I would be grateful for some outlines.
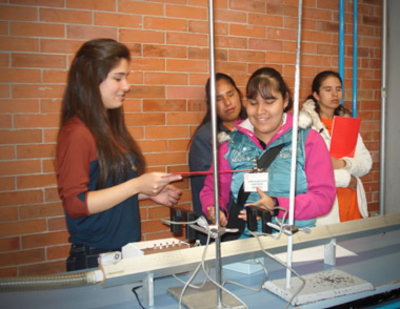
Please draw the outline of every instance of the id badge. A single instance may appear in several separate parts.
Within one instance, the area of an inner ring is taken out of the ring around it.
[[[257,192],[257,188],[260,188],[262,192],[263,191],[268,191],[268,174],[267,172],[264,172],[260,173],[248,173],[244,174],[244,191],[247,192]]]

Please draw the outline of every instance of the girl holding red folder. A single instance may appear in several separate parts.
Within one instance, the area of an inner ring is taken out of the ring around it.
[[[359,219],[368,217],[368,213],[367,202],[364,188],[360,178],[367,174],[370,170],[372,166],[372,158],[370,153],[364,145],[361,135],[359,133],[356,142],[354,157],[348,156],[338,158],[332,157],[332,161],[334,169],[335,181],[337,188],[337,197],[330,213],[317,219],[317,225],[323,225]],[[341,105],[342,98],[343,94],[342,89],[342,79],[338,73],[331,71],[323,71],[314,78],[312,85],[312,93],[307,99],[300,114],[300,122],[311,118],[312,125],[321,135],[325,141],[329,150],[331,143],[332,129],[335,116],[347,117],[351,117],[350,112]],[[310,117],[303,117],[306,115]]]

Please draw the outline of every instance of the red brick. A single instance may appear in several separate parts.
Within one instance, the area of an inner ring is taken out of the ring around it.
[[[9,86],[5,84],[0,84],[0,98],[8,98],[10,97]]]
[[[70,39],[84,39],[88,40],[97,38],[101,37],[108,38],[117,39],[117,29],[112,27],[105,27],[89,26],[67,25],[67,38]]]
[[[15,178],[13,177],[1,177],[0,180],[0,187],[2,191],[8,191],[15,190]],[[3,148],[2,146],[0,149]]]
[[[158,45],[152,45],[144,44],[143,47],[143,56],[146,57],[152,57],[173,58],[185,58],[186,56],[186,52],[187,48],[183,46]]]
[[[36,85],[26,84],[24,85],[12,85],[13,98],[60,98],[63,94],[66,86],[54,85]]]
[[[22,38],[4,37],[0,37],[0,50],[3,51],[33,51],[31,52],[39,51],[39,39]]]
[[[136,113],[141,111],[141,100],[136,100],[126,99],[124,102],[124,111],[125,113],[136,112]]]
[[[153,126],[166,124],[165,123],[165,115],[160,113],[151,113],[147,114],[136,114],[126,114],[125,116],[125,120],[128,126],[129,125],[133,125],[137,126],[142,125],[149,125]]]
[[[37,83],[41,81],[40,71],[38,70],[34,70],[12,69],[0,69],[0,82],[9,83],[26,83],[24,82],[33,83]]]
[[[15,115],[14,118],[14,124],[15,128],[23,128],[44,127],[59,127],[59,115],[55,114],[49,114],[45,115]],[[53,147],[51,145],[49,146],[44,146],[46,147],[51,147],[49,148]]]
[[[158,31],[144,30],[136,30],[124,29],[120,29],[119,32],[119,37],[121,41],[126,42],[132,42],[153,43],[158,43],[160,44],[165,43],[164,37],[164,33]]]
[[[48,220],[48,230],[51,231],[60,231],[65,230],[65,232],[67,228],[66,226],[66,222],[64,217],[60,217],[56,218],[52,218]]]
[[[12,122],[11,115],[0,115],[0,129],[10,129],[12,126]]]
[[[10,131],[6,130],[0,130],[0,144],[11,144],[32,143],[37,143],[42,142],[41,130],[14,130]]]
[[[266,56],[266,62],[271,63],[295,63],[296,54],[295,56],[295,54],[271,52],[268,52]]]
[[[9,30],[9,24],[6,22],[0,22],[0,35],[7,35],[9,31],[8,28]]]
[[[173,33],[169,32],[168,34],[167,32],[167,44],[187,45],[196,46],[208,46],[208,38],[206,35],[198,34],[193,34]]]
[[[249,48],[251,49],[255,49],[273,51],[282,51],[283,47],[283,42],[278,40],[257,39],[251,39],[250,37],[249,42]]]
[[[208,68],[208,63],[205,61],[186,60],[182,60],[168,59],[167,62],[167,70],[169,71],[194,72],[207,72]]]
[[[94,16],[94,25],[110,26],[130,28],[141,28],[142,26],[142,17],[140,16],[126,15],[122,14],[100,13],[96,13],[95,11]]]
[[[52,9],[40,8],[40,19],[41,21],[61,23],[76,24],[92,24],[92,13],[83,11],[75,10],[56,9]]]
[[[6,5],[2,5],[1,7],[0,14],[0,19],[3,20],[9,20],[30,21],[36,21],[37,19],[38,13],[38,9],[36,8],[23,7],[19,6]]]
[[[187,83],[187,76],[186,74],[164,73],[147,73],[146,75],[145,73],[145,78],[144,82],[147,84],[153,84],[158,85],[156,84],[165,85],[186,85]]]
[[[247,70],[247,64],[243,63],[233,62],[217,62],[216,65],[216,71],[225,72],[223,73],[229,74],[229,73],[246,72]],[[255,70],[251,70],[252,73]]]
[[[50,186],[55,186],[57,183],[55,174],[48,174],[44,175],[39,175],[23,176],[17,177],[17,185],[18,189],[23,189],[38,188]]]
[[[116,7],[116,1],[114,0],[87,0],[83,1],[77,0],[68,0],[66,5],[68,9],[69,8],[82,9],[91,10],[98,10],[111,11],[115,11]]]
[[[36,220],[20,221],[14,222],[0,223],[0,237],[10,236],[14,236],[34,233],[46,231],[46,221],[43,219],[40,220]]]
[[[187,124],[185,125],[195,124],[200,122],[202,118],[200,114],[198,113],[168,113],[167,118],[167,124],[170,125],[182,125]]]
[[[142,228],[142,233],[145,234],[154,232],[165,231],[169,231],[170,228],[159,220],[154,220],[150,221],[146,221],[142,222],[141,226]]]
[[[66,68],[66,59],[64,56],[39,54],[12,54],[12,67],[23,67],[28,68],[26,67],[37,68]]]
[[[66,259],[68,256],[69,255],[70,245],[68,244],[69,245],[65,245],[49,247],[46,250],[47,254],[46,255],[48,260],[63,259],[67,260]]]
[[[41,6],[60,7],[64,7],[64,0],[33,0],[28,1],[31,3],[27,3],[27,0],[11,0],[10,2],[14,4],[30,5]]]
[[[146,138],[149,139],[156,139],[175,138],[187,138],[188,134],[187,130],[182,130],[182,126],[151,126],[153,127],[146,128]]]
[[[10,26],[11,35],[20,36],[31,36],[50,37],[54,37],[59,38],[64,37],[65,30],[64,25],[57,24],[37,23],[13,22]]]
[[[252,62],[265,63],[265,52],[247,51],[234,50],[229,52],[229,60],[232,61],[237,61]]]
[[[52,203],[40,204],[25,206],[20,206],[19,208],[20,218],[23,219],[46,218],[47,217],[62,216],[64,215],[64,211],[60,202],[57,203]]]
[[[261,26],[262,25],[266,26],[281,27],[283,26],[283,17],[281,16],[271,16],[263,14],[249,14],[249,24],[253,24]]]
[[[142,58],[133,58],[131,61],[132,70],[139,71],[165,70],[165,60],[163,59],[154,59],[150,58],[146,59]]]
[[[289,40],[296,41],[297,37],[297,32],[298,31],[289,29],[290,30],[279,28],[268,28],[267,31],[266,37],[269,39],[285,40]],[[302,38],[303,40],[305,39],[303,38]]]
[[[48,188],[44,188],[45,197],[45,201],[48,202],[55,202],[60,201],[60,199],[57,188],[55,187],[51,187],[53,188],[46,187]]]
[[[9,238],[4,238],[0,239],[0,252],[4,252],[11,251],[19,250],[21,249],[19,237],[7,237]]]
[[[0,221],[2,222],[13,221],[18,220],[18,211],[17,207],[1,207],[0,210]]]
[[[259,27],[251,25],[246,25],[232,24],[230,27],[230,34],[234,36],[252,37],[265,38],[266,34],[265,29],[265,27]]]
[[[41,112],[45,114],[52,113],[60,113],[61,107],[61,99],[51,99],[53,100],[42,99],[40,104]]]
[[[9,55],[6,53],[1,53],[0,56],[0,67],[8,67],[9,65]],[[0,41],[1,43],[1,39],[0,37]]]
[[[43,130],[44,132],[43,134],[44,138],[44,142],[48,143],[53,142],[57,142],[57,138],[59,130],[57,129],[45,129]]]
[[[162,151],[160,152],[164,152],[168,150],[167,146],[167,142],[164,140],[159,140],[155,143],[153,140],[149,141],[151,140],[147,141],[141,141],[138,143],[140,147],[140,148],[144,154],[151,152],[152,153]]]
[[[12,99],[6,100],[2,99],[4,100],[0,100],[0,113],[37,113],[39,110],[39,104],[38,100],[14,100]]]
[[[183,139],[185,140],[168,140],[168,150],[171,151],[187,151],[188,149],[187,145],[188,147],[189,140],[187,139]]]
[[[169,217],[170,211],[170,207],[160,206],[158,207],[149,207],[148,211],[149,215],[148,219],[151,220],[165,218]]]
[[[4,161],[0,162],[0,175],[10,175],[27,174],[40,172],[40,160],[20,160],[16,161]],[[1,205],[1,200],[0,203]]]
[[[54,144],[40,144],[36,145],[25,145],[17,146],[17,158],[20,159],[36,158],[49,157],[54,157],[55,155],[55,149],[56,145]]]
[[[77,50],[81,47],[82,43],[82,41],[69,40],[55,39],[41,39],[40,46],[41,51],[45,53],[60,53],[75,54]]]
[[[209,32],[209,25],[208,21],[204,21],[190,20],[189,23],[189,32],[199,33],[203,33],[208,34]],[[215,23],[214,26],[214,35],[228,35],[229,33],[229,25],[225,23]]]
[[[154,112],[179,111],[185,111],[186,109],[186,102],[183,100],[143,100],[143,111],[146,112]]]
[[[0,266],[8,266],[22,264],[37,262],[45,260],[44,259],[44,250],[42,249],[37,249],[33,250],[27,250],[15,252],[11,252],[5,253],[0,254]]]
[[[226,10],[220,10],[218,9],[214,11],[214,19],[217,21],[231,22],[238,23],[245,23],[247,19],[247,14],[243,12]]]
[[[47,233],[43,233],[25,236],[24,235],[21,239],[22,249],[31,249],[35,248],[46,247],[59,244],[62,243],[67,243],[69,235],[67,231],[63,231],[61,232]]]
[[[140,1],[125,0],[122,0],[118,1],[118,11],[121,12],[136,14],[141,15],[164,15],[164,4],[162,3],[151,3]]]
[[[163,98],[165,94],[165,87],[163,86],[131,86],[130,96],[136,98]]]
[[[220,47],[237,48],[235,49],[243,48],[243,49],[247,48],[247,39],[243,38],[227,37],[217,36],[215,39],[215,46]]]
[[[265,13],[266,11],[266,7],[264,1],[260,2],[258,1],[246,0],[248,1],[238,0],[231,0],[230,3],[230,8],[236,10],[247,11],[261,13]]]
[[[204,98],[204,88],[202,87],[173,87],[171,86],[167,88],[167,97],[170,99],[182,99],[186,98],[191,99],[195,99]]]
[[[188,57],[189,59],[198,60],[208,60],[210,57],[210,52],[208,48],[204,48],[190,47],[188,51]],[[227,52],[226,50],[216,49],[218,50],[214,50],[214,57],[216,61],[225,61],[228,59]]]
[[[66,271],[66,263],[63,259],[63,261],[49,262],[31,265],[25,266],[21,266],[20,269],[20,276],[43,276],[52,274],[65,273]]]
[[[203,20],[207,19],[208,15],[207,13],[207,9],[203,8],[186,6],[172,5],[166,4],[165,14],[169,17],[175,17],[189,19],[203,19]]]
[[[9,277],[16,277],[18,275],[18,271],[17,267],[12,267],[8,268],[1,268],[0,271],[0,277],[4,278]]]
[[[143,25],[145,29],[152,29],[174,31],[187,31],[187,21],[182,19],[165,18],[155,17],[144,17],[144,25]]]

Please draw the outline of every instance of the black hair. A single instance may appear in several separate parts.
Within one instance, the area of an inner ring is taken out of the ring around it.
[[[273,68],[269,67],[264,67],[255,71],[251,76],[247,84],[246,89],[246,97],[249,99],[255,99],[258,93],[260,94],[263,99],[267,100],[272,98],[272,90],[275,90],[281,93],[283,99],[288,99],[288,105],[285,107],[284,112],[288,111],[293,107],[293,102],[290,90],[286,83],[279,72]]]
[[[342,88],[343,86],[343,82],[341,77],[339,73],[330,70],[326,70],[321,72],[316,75],[312,83],[312,87],[311,88],[312,92],[307,98],[307,100],[312,99],[315,103],[315,110],[318,114],[319,116],[320,112],[320,106],[318,100],[313,96],[314,92],[318,94],[318,96],[320,92],[320,88],[325,80],[330,77],[334,77],[338,79],[340,81]],[[350,111],[347,110],[344,106],[340,104],[335,110],[333,114],[337,116],[350,115]]]

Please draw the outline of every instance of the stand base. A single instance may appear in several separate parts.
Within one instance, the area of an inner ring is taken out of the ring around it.
[[[196,289],[189,287],[186,289],[184,294],[182,298],[182,304],[191,309],[214,309],[218,308],[217,287],[211,282],[206,282],[201,289]],[[243,305],[239,301],[224,291],[222,291],[222,303],[229,307],[239,307]],[[179,301],[180,297],[183,287],[176,287],[174,288],[169,288],[167,292],[172,296]]]
[[[375,290],[371,283],[349,274],[343,271],[334,269],[334,270],[321,272],[304,276],[306,283],[303,289],[294,299],[291,303],[293,306],[306,304],[306,303],[315,302],[326,299],[333,298],[350,294],[357,293],[368,290]],[[291,277],[291,289],[286,289],[286,278],[273,281],[267,281],[263,286],[264,288],[286,300],[289,301],[298,290],[302,282],[296,277]]]

